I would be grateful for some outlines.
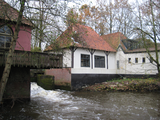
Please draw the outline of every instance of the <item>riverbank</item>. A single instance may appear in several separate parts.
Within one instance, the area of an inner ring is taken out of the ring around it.
[[[159,91],[160,89],[160,80],[155,78],[141,79],[135,79],[132,78],[128,79],[124,79],[114,80],[106,82],[101,83],[97,83],[93,85],[89,86],[83,87],[81,91],[104,91],[108,92],[113,91],[131,91],[140,92],[155,91]]]

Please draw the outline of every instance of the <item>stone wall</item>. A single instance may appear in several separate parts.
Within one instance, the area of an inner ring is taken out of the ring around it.
[[[12,67],[11,70],[8,81],[6,87],[4,94],[4,97],[2,98],[7,99],[25,99],[30,100],[30,69],[26,67]],[[2,77],[4,67],[0,67],[0,77]]]
[[[54,76],[44,75],[41,74],[37,74],[37,84],[43,88],[47,90],[53,90],[55,88],[54,85]]]

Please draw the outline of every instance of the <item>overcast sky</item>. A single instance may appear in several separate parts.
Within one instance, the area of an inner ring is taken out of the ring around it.
[[[80,0],[79,5],[79,8],[81,5],[88,4],[89,5],[96,6],[97,1],[96,3],[96,1],[98,0],[84,0],[82,3]],[[130,2],[128,3],[134,4],[136,3],[136,1],[140,2],[138,3],[143,3],[141,2],[146,0],[127,0]],[[77,5],[79,4],[75,4],[74,2],[69,2],[69,7],[71,7],[71,8],[76,6]],[[107,1],[105,2],[109,2],[110,0],[105,0]],[[111,0],[111,1],[115,1],[113,0]],[[77,1],[76,3],[78,3]]]

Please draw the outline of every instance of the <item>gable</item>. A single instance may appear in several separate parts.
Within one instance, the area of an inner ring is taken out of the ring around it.
[[[114,52],[116,52],[116,50],[115,50],[104,40],[91,28],[90,27],[78,24],[71,26],[58,37],[56,41],[57,43],[55,44],[59,44],[61,48],[63,48],[73,46],[84,48],[86,48],[100,50]],[[52,45],[51,46],[46,49],[51,49]]]
[[[119,32],[116,33],[112,33],[107,35],[102,35],[101,38],[103,39],[111,46],[115,49],[117,49],[119,45],[121,45],[125,51],[125,49],[126,49],[121,40],[126,39],[128,38],[126,37],[121,33]]]

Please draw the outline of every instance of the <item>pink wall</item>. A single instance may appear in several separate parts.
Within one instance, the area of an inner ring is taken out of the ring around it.
[[[55,81],[55,84],[58,85],[65,85],[65,83],[70,84],[71,84],[71,75],[70,71],[71,73],[71,68],[64,68],[62,69],[51,69],[45,70],[45,74],[48,75],[54,76],[55,78],[54,77]]]
[[[21,50],[30,51],[31,49],[31,29],[32,31],[31,27],[21,26],[20,29],[17,41],[16,45],[15,50]],[[15,31],[15,27],[13,24],[12,28],[13,32]]]

